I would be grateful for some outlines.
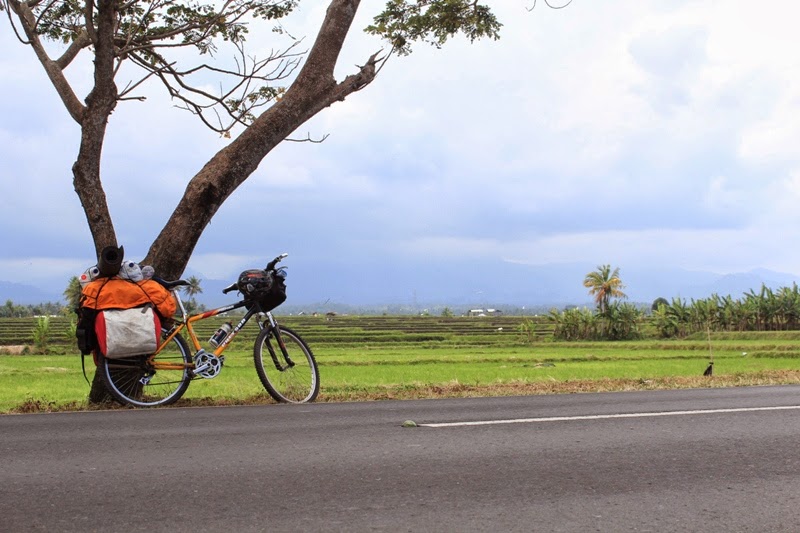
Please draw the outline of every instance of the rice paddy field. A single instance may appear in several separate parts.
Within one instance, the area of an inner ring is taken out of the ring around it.
[[[565,393],[699,387],[719,387],[800,383],[800,332],[734,333],[705,335],[681,340],[646,340],[619,342],[553,342],[550,324],[543,318],[497,317],[363,316],[278,316],[279,321],[299,333],[308,342],[320,365],[321,391],[318,401],[341,401]],[[46,353],[32,344],[36,318],[14,319],[0,319],[0,413],[12,413],[87,409],[88,387],[67,318],[51,318]],[[196,379],[178,406],[266,403],[273,401],[264,393],[253,367],[252,346],[258,328],[249,324],[226,352],[225,366],[219,376],[211,380]],[[216,318],[199,323],[198,336],[205,342],[224,319]],[[86,374],[90,382],[94,371],[91,359],[86,359]],[[524,320],[533,321],[535,328],[521,327]],[[713,361],[712,375],[704,374]]]

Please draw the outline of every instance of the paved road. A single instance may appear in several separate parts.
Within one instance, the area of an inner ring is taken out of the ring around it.
[[[800,387],[764,387],[714,390],[565,395],[511,398],[122,411],[0,416],[0,531],[207,531],[220,532],[281,531],[646,531],[763,532],[800,530]],[[409,418],[420,424],[480,422],[474,425],[404,428],[400,424]]]

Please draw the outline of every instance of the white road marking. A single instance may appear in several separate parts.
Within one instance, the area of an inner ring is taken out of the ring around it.
[[[700,410],[630,413],[598,415],[565,416],[557,417],[548,417],[496,420],[475,421],[467,422],[423,423],[418,424],[419,427],[444,428],[451,427],[492,425],[505,424],[535,423],[569,421],[614,419],[627,418],[641,418],[671,416],[678,416],[731,413],[767,411],[798,410],[800,405],[794,406],[785,406],[738,408],[716,409]]]

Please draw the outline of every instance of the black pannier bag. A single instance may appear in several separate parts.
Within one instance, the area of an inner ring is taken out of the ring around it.
[[[268,271],[261,269],[244,270],[239,277],[237,283],[237,287],[239,291],[244,297],[246,301],[253,303],[259,303],[263,311],[269,311],[277,307],[286,300],[286,288],[284,276],[277,275],[272,271]]]
[[[97,342],[94,325],[97,311],[86,307],[78,307],[76,311],[78,318],[76,326],[76,335],[79,349],[82,355],[87,355],[97,348]]]

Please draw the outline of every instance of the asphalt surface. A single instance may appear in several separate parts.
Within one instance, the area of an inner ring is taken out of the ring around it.
[[[741,532],[800,531],[800,387],[749,388],[564,395],[479,399],[116,411],[0,416],[0,531],[207,531],[211,532],[288,531],[666,531]],[[405,420],[414,420],[420,427],[401,427]],[[425,426],[468,422],[476,425]]]

